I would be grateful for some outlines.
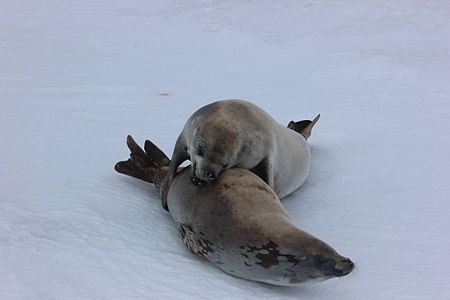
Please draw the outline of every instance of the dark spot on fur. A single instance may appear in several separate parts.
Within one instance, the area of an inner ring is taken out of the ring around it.
[[[209,254],[214,252],[214,249],[211,247],[212,243],[208,240],[202,238],[198,239],[195,238],[196,234],[192,230],[190,226],[186,224],[182,224],[179,229],[181,234],[184,245],[193,253],[200,256],[208,258]]]
[[[249,267],[254,266],[244,261],[244,264]]]
[[[256,262],[256,264],[260,265],[266,269],[274,265],[277,265],[279,262],[277,253],[271,252],[267,253],[269,254],[264,254],[260,253],[256,254],[256,257],[261,260],[260,262]]]
[[[206,254],[215,252],[213,251],[215,250],[211,248],[212,244],[213,243],[208,240],[200,239],[199,238],[198,242],[202,248],[202,249],[201,253],[206,255]]]
[[[247,254],[243,253],[241,253],[241,255],[247,258],[249,258],[249,256]]]
[[[300,264],[300,260],[299,260],[294,256],[296,255],[285,254],[287,255],[284,255],[287,259],[288,262],[293,263],[293,266],[296,266],[299,262]]]
[[[300,262],[295,255],[289,254],[283,254],[279,251],[277,243],[270,241],[268,243],[260,247],[254,246],[247,244],[247,249],[248,247],[247,253],[255,253],[255,257],[261,261],[255,263],[260,265],[264,268],[269,268],[274,265],[278,265],[282,260],[279,258],[284,258],[288,262],[292,263],[294,267],[296,265]]]

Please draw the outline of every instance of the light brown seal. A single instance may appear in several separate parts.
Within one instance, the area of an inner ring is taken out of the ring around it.
[[[250,170],[264,180],[274,191],[280,199],[290,194],[301,186],[309,173],[310,151],[306,139],[311,129],[320,117],[318,115],[313,121],[289,122],[289,129],[275,121],[272,117],[259,107],[249,102],[242,100],[222,100],[205,106],[197,110],[187,121],[176,142],[171,160],[167,188],[163,191],[162,206],[167,209],[166,199],[168,190],[179,166],[186,160],[191,160],[191,180],[194,184],[202,185],[217,178],[221,171],[234,167],[244,168]],[[305,130],[303,136],[297,133],[301,130]]]
[[[274,192],[263,180],[248,170],[237,168],[228,169],[222,172],[215,181],[203,187],[193,185],[190,181],[191,167],[187,167],[178,172],[171,185],[168,195],[168,205],[170,213],[179,228],[185,246],[193,253],[205,258],[222,270],[232,275],[250,280],[285,286],[296,285],[310,281],[320,281],[349,274],[354,267],[351,260],[340,255],[327,244],[298,228],[294,225]],[[161,150],[149,141],[145,141],[145,153],[129,135],[127,142],[131,152],[129,160],[117,163],[115,167],[116,171],[155,184],[159,191],[163,190],[169,171],[169,160]]]

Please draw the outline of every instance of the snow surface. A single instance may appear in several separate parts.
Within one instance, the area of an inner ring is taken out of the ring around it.
[[[450,251],[450,142],[450,5],[448,1],[264,0],[81,1],[31,0],[12,1],[0,0],[0,198],[0,299],[408,299],[450,299]],[[264,108],[282,124],[323,114],[310,140],[312,147],[312,171],[304,187],[282,202],[298,226],[320,238],[357,263],[357,269],[347,277],[295,288],[275,287],[234,278],[186,251],[171,217],[163,211],[153,186],[113,172],[114,162],[128,158],[125,137],[131,133],[140,144],[148,137],[169,154],[188,116],[204,104],[226,98],[245,98]]]

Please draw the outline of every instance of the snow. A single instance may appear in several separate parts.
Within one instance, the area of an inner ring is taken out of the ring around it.
[[[380,1],[332,0],[240,1],[236,0],[164,1],[0,1],[0,199],[0,299],[397,299],[449,299],[450,265],[450,184],[449,155],[450,105],[450,6],[447,1]],[[159,198],[151,185],[114,173],[113,164],[129,157],[124,138],[131,133],[140,144],[148,137],[170,155],[176,138],[190,114],[208,102],[230,98],[247,99],[264,108],[281,123],[322,115],[311,137],[312,165],[310,177],[302,188],[282,202],[297,225],[325,241],[356,263],[357,268],[350,276],[295,288],[275,287],[234,278],[186,251],[171,217],[161,209]]]

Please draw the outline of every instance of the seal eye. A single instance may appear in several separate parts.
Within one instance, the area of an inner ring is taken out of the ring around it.
[[[223,167],[224,169],[228,167],[228,163],[227,163],[223,165]]]
[[[205,155],[204,149],[203,148],[199,148],[197,151],[197,155],[201,157],[204,157]]]

